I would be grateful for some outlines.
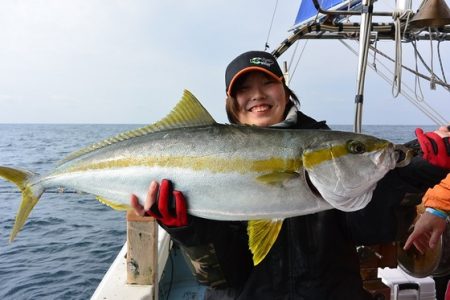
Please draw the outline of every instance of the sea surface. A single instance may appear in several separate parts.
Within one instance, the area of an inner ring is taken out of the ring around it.
[[[56,190],[45,193],[32,212],[23,229],[12,243],[8,242],[9,236],[20,201],[20,194],[14,185],[0,179],[0,299],[89,299],[124,243],[126,239],[126,221],[124,212],[118,212],[100,203],[91,195],[75,193],[60,193]],[[0,165],[23,168],[38,173],[45,173],[53,168],[56,162],[71,152],[107,137],[140,126],[136,125],[63,125],[41,124],[0,124]],[[414,128],[421,127],[425,130],[434,130],[436,126],[379,126],[372,125],[363,127],[363,132],[388,139],[395,143],[401,143],[414,139]],[[351,131],[352,125],[331,125],[332,129]]]

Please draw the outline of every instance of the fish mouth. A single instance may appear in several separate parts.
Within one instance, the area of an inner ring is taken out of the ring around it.
[[[397,145],[393,145],[394,151],[392,155],[393,159],[396,163],[396,167],[403,167],[409,164],[411,160],[414,155],[414,153],[413,149],[412,149],[400,144],[395,144]]]
[[[316,196],[323,198],[319,191],[316,187],[312,182],[309,175],[308,171],[305,168],[304,173],[304,177],[307,184],[307,185],[312,193]]]

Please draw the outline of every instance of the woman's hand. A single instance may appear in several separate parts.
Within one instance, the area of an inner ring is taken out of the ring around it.
[[[449,140],[450,134],[450,126],[441,126],[437,131],[424,133],[422,129],[418,128],[416,129],[415,133],[418,139],[420,145],[423,152],[423,158],[432,164],[442,168],[450,168],[450,144]]]
[[[157,219],[161,223],[169,227],[179,227],[187,225],[187,210],[186,201],[183,195],[180,191],[173,190],[169,180],[163,179],[160,187],[157,181],[152,181],[149,187],[144,206],[139,203],[137,196],[133,194],[130,201],[131,205],[134,209],[136,214],[140,216],[151,216]]]

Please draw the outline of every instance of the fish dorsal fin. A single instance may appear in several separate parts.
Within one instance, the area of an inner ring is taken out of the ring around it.
[[[152,132],[170,129],[185,127],[190,127],[211,125],[216,124],[216,122],[209,113],[202,105],[199,101],[192,93],[187,90],[184,90],[184,93],[181,99],[171,112],[167,116],[161,120],[155,123],[143,128],[147,128]]]
[[[187,90],[184,90],[183,96],[178,103],[166,117],[155,123],[136,129],[124,132],[96,143],[72,153],[62,160],[58,165],[60,165],[68,161],[88,153],[115,143],[123,141],[140,136],[143,136],[155,132],[171,129],[186,127],[204,126],[216,124],[216,122],[195,96]]]
[[[259,264],[266,256],[272,247],[276,240],[280,231],[282,226],[283,220],[278,219],[274,220],[252,220],[248,221],[247,231],[249,239],[249,248],[253,255],[253,262],[255,266]]]

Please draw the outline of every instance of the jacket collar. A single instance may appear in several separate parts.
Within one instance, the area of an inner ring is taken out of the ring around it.
[[[270,126],[270,127],[279,128],[287,128],[292,127],[296,125],[298,120],[297,113],[298,110],[296,106],[292,106],[289,111],[284,121],[281,122]]]

